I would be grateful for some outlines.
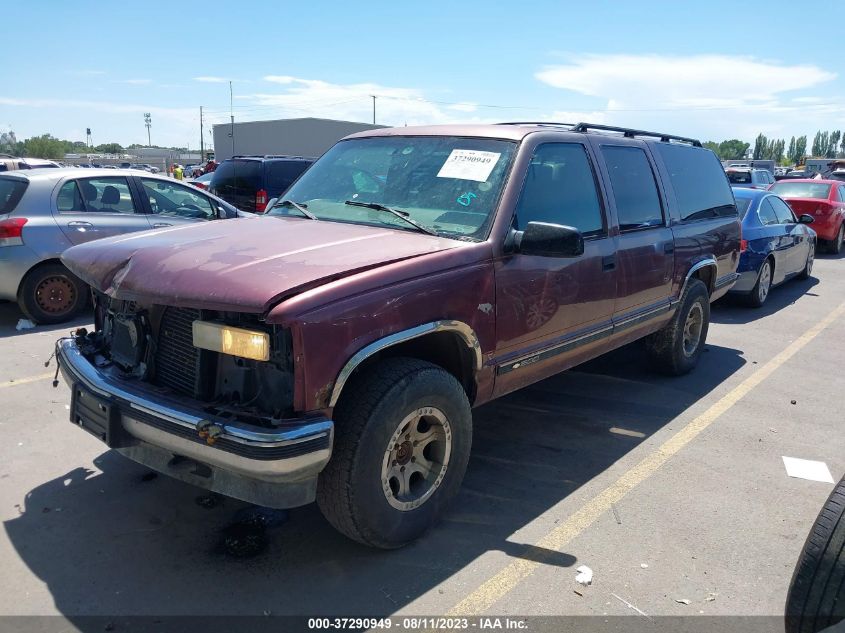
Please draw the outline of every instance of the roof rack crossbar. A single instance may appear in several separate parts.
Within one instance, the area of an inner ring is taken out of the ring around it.
[[[530,125],[537,126],[560,127],[564,127],[571,128],[576,124],[559,122],[539,121],[514,121],[512,122],[501,122],[496,125]]]
[[[696,139],[658,132],[652,132],[621,127],[606,125],[581,122],[572,127],[572,131],[579,132],[586,132],[590,130],[594,130],[616,132],[622,133],[626,138],[647,137],[658,138],[663,142],[678,141],[691,144],[696,147],[702,147],[701,142]]]

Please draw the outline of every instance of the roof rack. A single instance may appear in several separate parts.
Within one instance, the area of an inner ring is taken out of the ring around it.
[[[652,132],[620,127],[582,122],[576,124],[555,122],[525,121],[517,121],[515,122],[506,122],[498,123],[498,125],[528,125],[542,127],[564,127],[571,131],[578,132],[586,132],[593,130],[615,132],[622,133],[626,138],[645,137],[659,138],[662,142],[678,141],[691,144],[696,147],[702,147],[700,140],[675,135],[657,132]]]
[[[295,155],[283,155],[261,154],[240,154],[231,156],[232,159],[237,158],[279,158],[292,159],[313,160],[313,158]]]
[[[528,125],[546,127],[564,127],[571,128],[576,124],[568,123],[557,122],[539,121],[517,121],[513,122],[505,122],[497,123],[497,125]]]
[[[579,132],[586,132],[590,130],[608,131],[622,133],[626,138],[631,138],[643,136],[648,137],[659,138],[662,142],[677,141],[688,143],[696,147],[701,147],[701,142],[696,139],[658,132],[652,132],[627,128],[606,125],[585,123],[581,122],[572,127],[572,131]]]

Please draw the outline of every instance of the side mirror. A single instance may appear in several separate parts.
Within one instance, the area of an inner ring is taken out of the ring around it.
[[[802,224],[811,224],[814,222],[814,218],[812,215],[808,214],[803,214],[798,217],[798,222]]]
[[[517,232],[514,237],[514,245],[516,252],[523,254],[550,257],[576,257],[584,254],[584,242],[583,237],[579,230],[573,227],[556,224],[540,222],[529,222],[524,231]]]
[[[278,201],[279,200],[278,196],[270,199],[266,205],[264,212],[265,214],[269,212]]]

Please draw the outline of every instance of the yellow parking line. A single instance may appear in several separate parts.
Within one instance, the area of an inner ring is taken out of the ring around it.
[[[558,551],[575,538],[635,487],[653,474],[664,464],[740,400],[815,338],[845,312],[845,301],[823,319],[752,374],[672,437],[580,508],[565,521],[538,541],[536,547]],[[533,560],[517,559],[511,563],[468,595],[450,610],[448,616],[465,615],[477,615],[486,611],[532,573],[542,563]]]
[[[19,379],[2,383],[0,383],[0,389],[10,387],[19,386],[17,385],[27,384],[44,380],[51,378],[55,375],[54,372],[50,372],[43,374]]]

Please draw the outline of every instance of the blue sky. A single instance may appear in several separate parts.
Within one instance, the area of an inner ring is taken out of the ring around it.
[[[205,106],[207,125],[229,121],[229,79],[233,82],[235,121],[311,116],[370,121],[375,93],[378,123],[397,125],[471,121],[544,120],[604,122],[718,140],[736,137],[751,141],[758,132],[777,137],[845,127],[845,40],[842,35],[845,4],[833,3],[818,11],[792,2],[602,2],[395,2],[154,2],[15,2],[4,4],[6,61],[0,67],[0,131],[14,130],[19,139],[42,133],[83,141],[86,127],[92,128],[94,142],[145,143],[144,112],[151,112],[153,144],[199,146],[199,106]]]

